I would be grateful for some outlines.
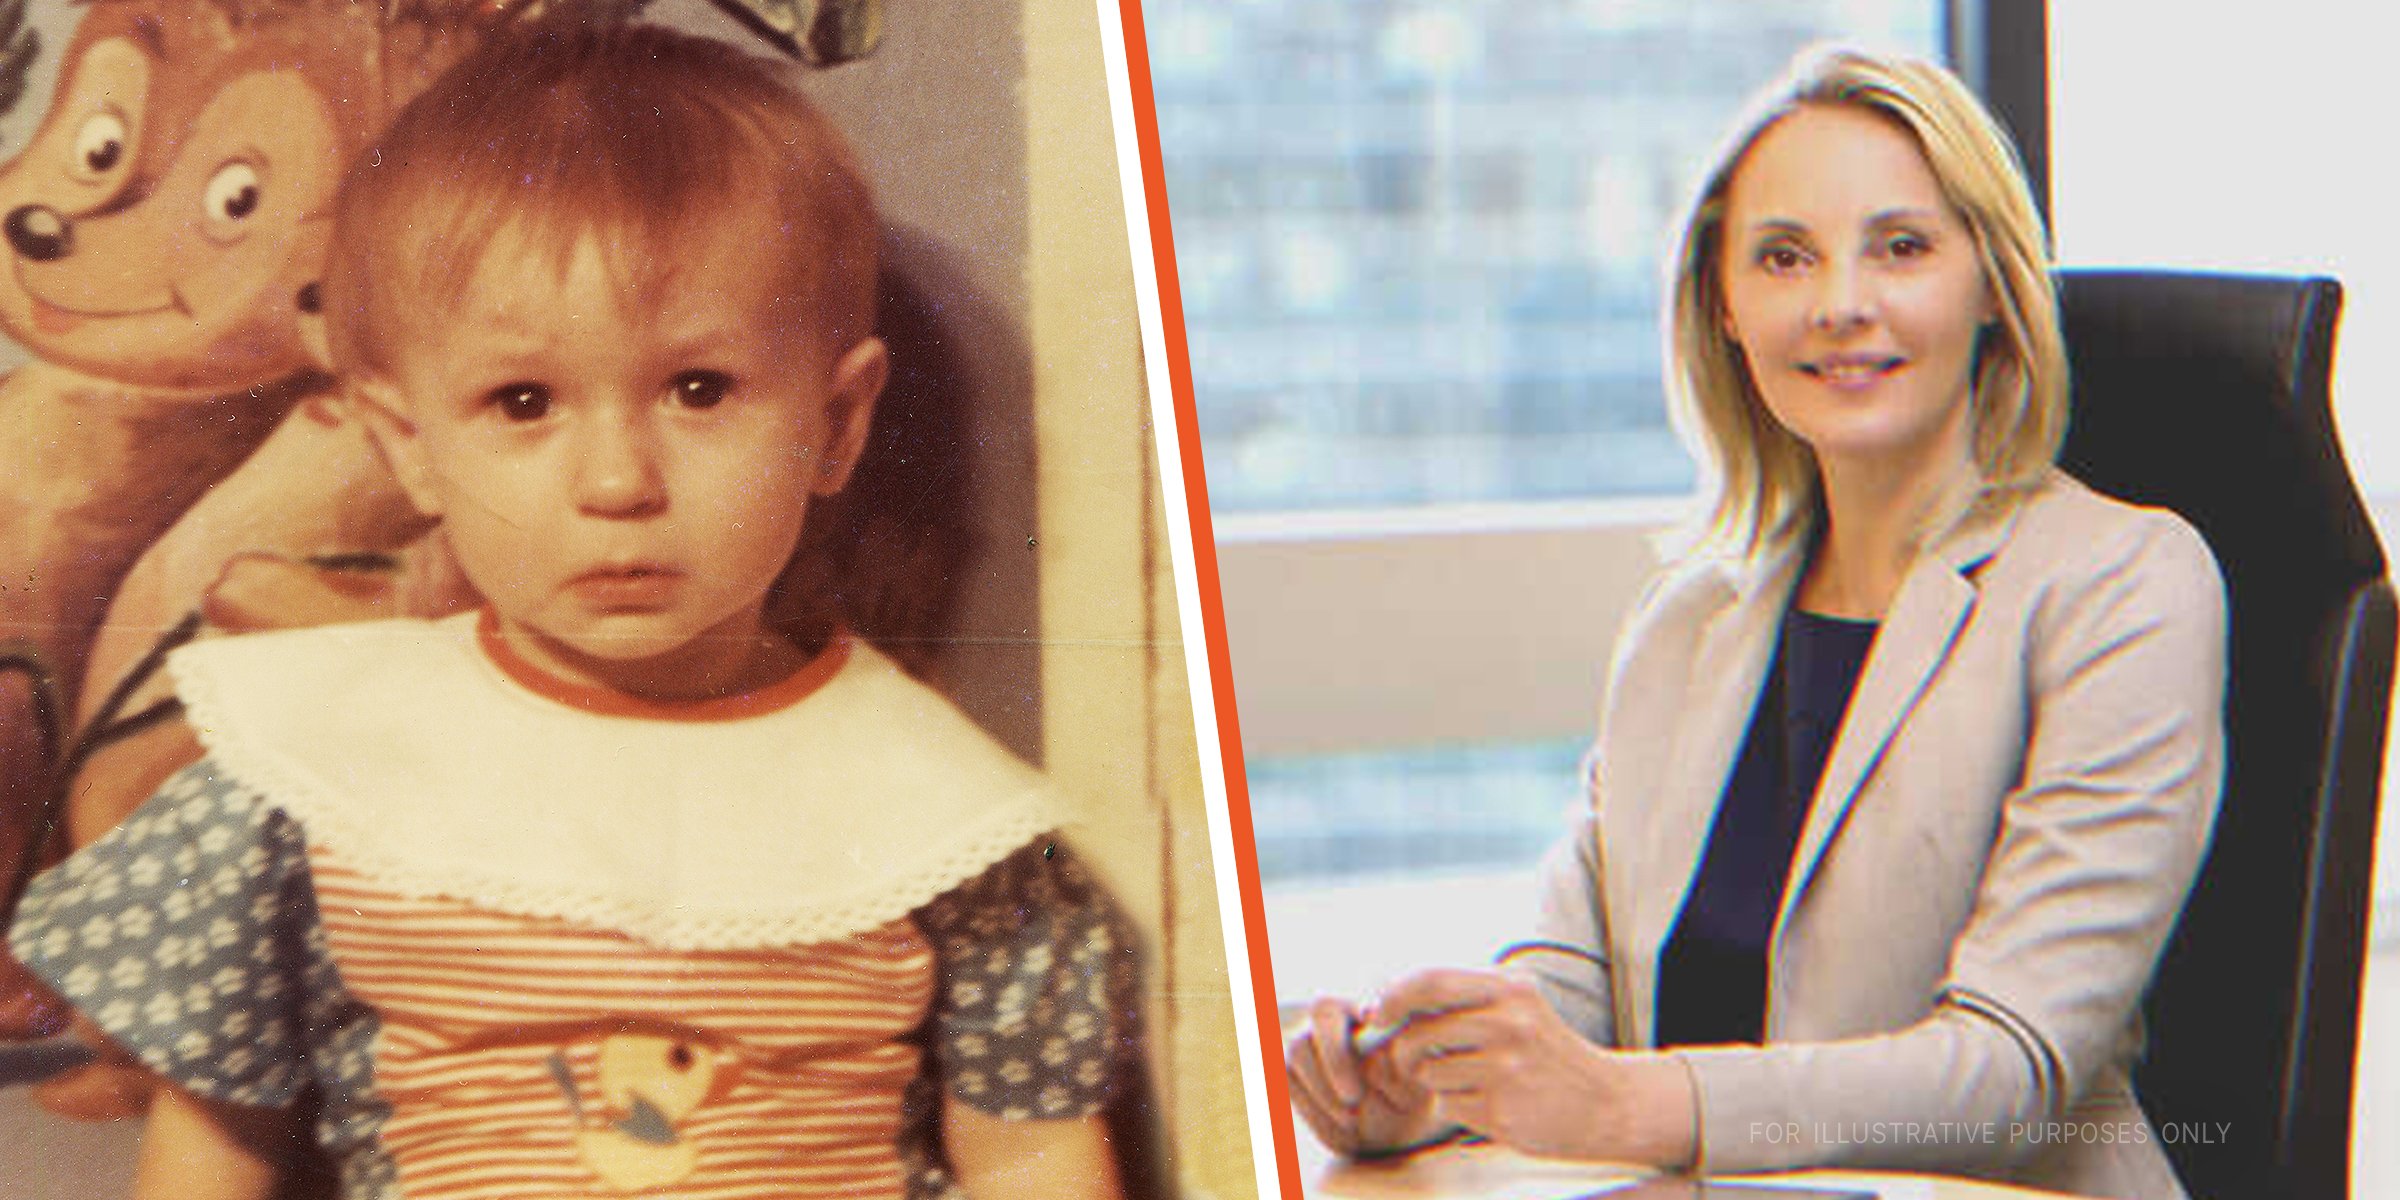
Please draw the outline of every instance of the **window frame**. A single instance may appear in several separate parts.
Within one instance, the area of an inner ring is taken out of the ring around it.
[[[2047,0],[1951,0],[1946,14],[1949,56],[1954,70],[1981,96],[2016,143],[2023,168],[2037,207],[2047,220],[2051,206]]]

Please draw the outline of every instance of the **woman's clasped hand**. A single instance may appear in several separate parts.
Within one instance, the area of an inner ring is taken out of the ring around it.
[[[1318,999],[1307,1011],[1306,1025],[1287,1047],[1286,1064],[1293,1102],[1320,1140],[1340,1153],[1371,1157],[1433,1144],[1462,1129],[1526,1153],[1553,1157],[1683,1165],[1694,1157],[1694,1101],[1687,1069],[1666,1054],[1603,1048],[1580,1035],[1552,1010],[1530,979],[1500,970],[1436,968],[1403,977],[1364,1009],[1338,999]],[[1363,1035],[1370,1028],[1389,1036]]]

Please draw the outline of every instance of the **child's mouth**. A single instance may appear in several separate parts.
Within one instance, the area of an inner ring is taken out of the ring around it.
[[[642,563],[601,567],[580,574],[568,582],[569,589],[589,603],[605,609],[640,609],[660,606],[671,599],[683,580],[682,572],[662,565]]]

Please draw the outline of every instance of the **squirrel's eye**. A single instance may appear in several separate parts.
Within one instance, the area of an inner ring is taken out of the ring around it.
[[[257,212],[261,199],[261,186],[257,170],[248,163],[232,162],[220,168],[208,183],[204,196],[203,205],[206,216],[215,221],[238,222]]]
[[[697,370],[678,374],[670,384],[670,393],[674,401],[683,407],[701,409],[713,407],[725,398],[731,389],[733,380],[719,371]]]
[[[114,113],[101,111],[88,118],[78,132],[74,147],[72,169],[77,176],[88,180],[105,176],[124,161],[129,132],[123,120]]]
[[[539,420],[549,413],[552,401],[551,393],[545,386],[533,383],[512,383],[493,389],[487,393],[487,400],[505,419],[515,422],[529,422]]]

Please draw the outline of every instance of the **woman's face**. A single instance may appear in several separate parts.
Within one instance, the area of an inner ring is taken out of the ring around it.
[[[1823,469],[1940,470],[1966,463],[1969,396],[1977,335],[1996,313],[1969,228],[1947,202],[1914,137],[1896,122],[1859,107],[1803,106],[1768,128],[1737,168],[1729,186],[1720,257],[1725,330],[1743,350],[1754,383],[1776,421],[1813,448]]]

